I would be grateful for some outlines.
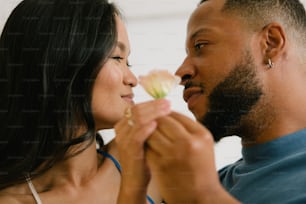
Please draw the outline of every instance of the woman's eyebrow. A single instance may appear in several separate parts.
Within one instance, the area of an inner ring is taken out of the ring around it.
[[[130,50],[128,50],[125,44],[119,41],[117,43],[117,47],[123,52],[131,53],[130,52]]]

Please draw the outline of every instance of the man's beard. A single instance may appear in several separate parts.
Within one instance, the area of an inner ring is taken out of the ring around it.
[[[204,125],[211,131],[216,142],[222,138],[228,136],[239,134],[241,118],[249,113],[254,105],[255,105],[263,94],[261,86],[256,76],[255,67],[252,57],[248,51],[240,63],[238,63],[225,79],[217,85],[209,96],[209,110],[200,121]]]

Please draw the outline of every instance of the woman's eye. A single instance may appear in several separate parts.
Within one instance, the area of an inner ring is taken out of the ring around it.
[[[115,56],[111,57],[111,58],[119,62],[121,62],[122,59],[123,61],[123,58],[119,56]]]
[[[111,58],[119,62],[119,63],[123,62],[121,61],[125,59],[124,58],[119,56],[115,56],[111,57]],[[132,65],[130,65],[128,61],[126,63],[127,67],[132,67]]]

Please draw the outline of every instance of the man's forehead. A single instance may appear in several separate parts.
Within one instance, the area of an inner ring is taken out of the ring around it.
[[[190,38],[191,38],[198,33],[207,33],[212,32],[212,27],[216,26],[217,22],[222,22],[224,17],[221,14],[221,12],[215,9],[211,9],[210,7],[206,7],[204,8],[198,8],[191,16],[188,22],[187,29],[188,34]]]
[[[226,23],[224,22],[236,21],[235,17],[226,12],[223,11],[223,7],[225,2],[225,0],[208,0],[203,3],[197,7],[190,17],[187,26],[187,31],[189,35],[190,33],[190,37],[192,36],[194,32],[198,32],[199,26],[203,30],[209,31],[212,28],[226,25]]]
[[[201,0],[198,5],[200,5],[204,3],[211,2],[217,3],[219,5],[224,5],[225,4],[227,0]]]
[[[198,27],[197,29],[192,31],[188,34],[191,34],[188,36],[190,40],[192,40],[198,36],[200,35],[213,33],[214,31],[214,29],[207,27]]]

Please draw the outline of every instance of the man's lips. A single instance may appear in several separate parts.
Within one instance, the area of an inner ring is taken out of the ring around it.
[[[183,95],[183,97],[186,103],[188,103],[190,100],[191,99],[202,94],[203,94],[203,90],[201,88],[197,87],[190,87],[192,88],[185,89]]]

